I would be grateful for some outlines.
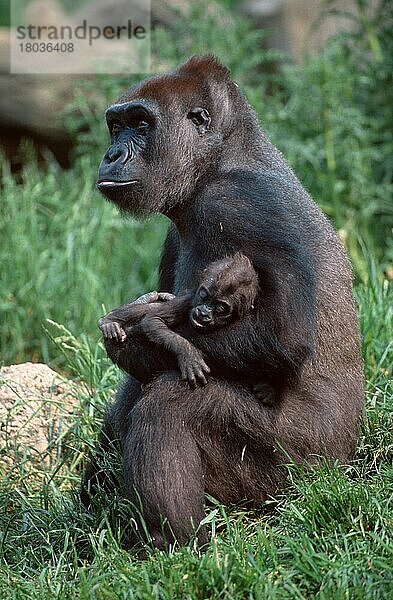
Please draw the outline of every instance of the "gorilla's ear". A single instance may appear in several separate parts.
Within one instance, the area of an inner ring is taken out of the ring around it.
[[[199,134],[202,135],[206,133],[210,127],[211,122],[211,118],[209,113],[207,109],[199,107],[195,107],[188,112],[187,117],[194,123]]]

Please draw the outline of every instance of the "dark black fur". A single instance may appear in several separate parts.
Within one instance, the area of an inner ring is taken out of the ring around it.
[[[258,506],[284,483],[283,463],[289,460],[313,462],[322,456],[347,462],[354,451],[359,419],[363,409],[363,381],[358,332],[348,259],[333,229],[259,126],[256,116],[226,70],[211,57],[195,57],[170,75],[158,77],[130,89],[108,113],[119,121],[108,152],[101,165],[99,181],[102,191],[124,211],[136,214],[162,212],[172,220],[160,267],[160,290],[175,293],[191,288],[199,272],[212,262],[240,250],[250,258],[258,276],[260,290],[253,310],[230,326],[202,335],[185,325],[176,330],[202,351],[214,375],[205,387],[192,390],[179,379],[172,356],[157,353],[153,344],[137,334],[128,336],[125,344],[107,340],[107,352],[129,375],[106,419],[123,440],[124,474],[129,497],[142,506],[146,524],[158,548],[175,539],[184,544],[203,515],[203,498],[205,491],[228,505],[245,499]],[[276,403],[266,407],[249,389],[257,383],[275,387]],[[141,103],[145,107],[148,126],[141,128],[132,114]],[[85,488],[95,481],[92,467],[85,482]],[[147,385],[142,390],[135,378]],[[206,539],[202,528],[200,539]]]

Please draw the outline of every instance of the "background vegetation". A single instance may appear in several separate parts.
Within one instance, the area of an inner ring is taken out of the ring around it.
[[[229,515],[218,505],[207,518],[212,522],[212,545],[203,557],[191,549],[180,549],[169,555],[155,554],[143,564],[119,548],[120,524],[127,514],[127,503],[119,498],[102,498],[102,514],[92,517],[83,512],[69,490],[77,488],[82,454],[92,445],[105,404],[118,380],[118,372],[105,360],[95,321],[104,310],[155,287],[157,262],[167,223],[162,217],[143,222],[122,219],[94,190],[97,167],[107,140],[101,113],[129,81],[106,77],[80,87],[65,119],[77,142],[71,170],[62,171],[50,156],[40,169],[28,143],[21,148],[26,168],[12,176],[7,160],[1,160],[2,181],[0,211],[0,339],[2,363],[42,360],[80,380],[80,418],[59,442],[59,462],[51,475],[40,474],[41,485],[35,487],[21,469],[5,472],[0,487],[0,598],[67,598],[389,598],[393,592],[392,495],[393,491],[392,390],[391,367],[393,361],[391,272],[393,260],[392,143],[393,68],[392,4],[385,0],[371,19],[366,1],[358,0],[355,31],[332,38],[323,52],[299,68],[274,52],[263,50],[264,35],[221,5],[198,3],[187,21],[178,19],[171,30],[157,30],[154,35],[155,52],[164,68],[186,59],[191,53],[214,52],[230,69],[258,113],[263,127],[289,160],[302,182],[336,225],[352,259],[361,321],[367,388],[367,417],[355,463],[350,467],[326,467],[311,474],[300,474],[290,467],[290,486],[284,498],[275,499],[276,513],[255,520],[240,512]],[[67,327],[68,331],[45,322],[48,318]]]

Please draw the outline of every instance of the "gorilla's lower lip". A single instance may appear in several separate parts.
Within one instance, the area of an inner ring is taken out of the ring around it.
[[[120,181],[112,180],[101,180],[97,182],[97,186],[100,188],[104,188],[121,187],[131,185],[137,183],[137,180]]]
[[[203,328],[206,326],[202,324],[195,320],[193,316],[192,317],[191,315],[190,320],[192,324],[192,325],[198,328]]]

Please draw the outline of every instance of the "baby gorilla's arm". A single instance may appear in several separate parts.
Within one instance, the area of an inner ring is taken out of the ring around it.
[[[171,330],[167,325],[163,318],[153,315],[147,315],[133,328],[135,332],[140,332],[146,336],[151,342],[175,354],[178,364],[182,379],[187,380],[191,388],[194,389],[198,386],[203,386],[207,384],[207,380],[206,376],[211,372],[203,357],[202,352],[195,347],[191,342]]]
[[[207,381],[206,377],[211,371],[204,361],[202,354],[196,347],[187,340],[169,328],[187,321],[192,303],[193,294],[187,293],[177,297],[167,293],[151,292],[142,296],[132,303],[128,303],[111,311],[99,320],[99,326],[105,338],[117,340],[123,344],[127,338],[126,329],[132,327],[134,333],[140,333],[148,338],[154,344],[172,352],[177,359],[182,378],[188,381],[192,389],[199,385],[206,385]]]
[[[125,304],[109,312],[103,317],[99,319],[98,325],[105,339],[116,339],[120,342],[125,342],[126,336],[125,327],[129,327],[137,323],[147,314],[152,310],[151,303],[165,302],[176,298],[173,294],[162,292],[153,291],[143,295],[134,301]]]

